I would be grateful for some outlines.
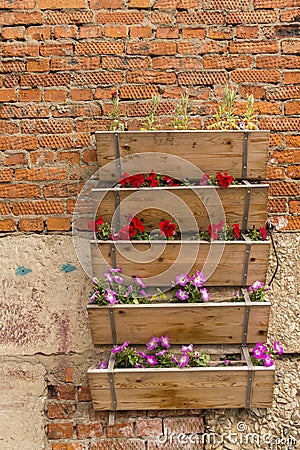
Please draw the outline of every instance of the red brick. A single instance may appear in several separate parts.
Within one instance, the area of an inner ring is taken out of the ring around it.
[[[244,87],[242,84],[241,89],[241,94],[242,98],[248,98],[246,97],[252,94],[253,95],[255,99],[263,98],[265,95],[265,88],[262,86],[249,86],[245,85]]]
[[[0,120],[0,134],[17,134],[19,130],[19,128],[17,124],[10,122],[9,122],[6,120]]]
[[[264,118],[259,121],[260,128],[263,129],[267,129],[277,131],[291,131],[289,130],[299,131],[300,129],[300,117],[296,118],[290,117],[292,118],[281,117],[283,118]]]
[[[197,39],[201,39],[205,38],[206,34],[206,29],[204,28],[183,28],[182,31],[182,38],[185,39],[191,39],[195,38]]]
[[[18,136],[16,137],[6,137],[5,140],[0,141],[0,150],[11,150],[22,149],[33,150],[37,148],[38,146],[38,141],[36,137],[34,136],[30,137],[24,136]]]
[[[50,197],[54,198],[59,197],[72,197],[77,196],[80,191],[82,186],[77,183],[66,183],[62,184],[56,184],[46,185],[44,188],[44,196],[49,198]]]
[[[66,91],[58,89],[49,89],[44,91],[44,100],[47,102],[65,102],[66,100]]]
[[[12,181],[13,177],[13,170],[11,169],[0,169],[0,183],[7,182],[8,182]]]
[[[50,59],[48,58],[42,58],[44,59],[37,60],[33,60],[27,61],[27,71],[30,72],[45,72],[49,71],[50,65]]]
[[[175,42],[159,42],[157,41],[153,42],[129,42],[126,50],[127,54],[140,55],[175,55],[177,51]]]
[[[289,166],[287,169],[287,176],[290,178],[295,179],[299,179],[300,177],[300,166]]]
[[[283,180],[285,176],[283,167],[268,167],[267,170],[267,179],[270,180],[279,180],[279,179]]]
[[[9,39],[23,39],[25,36],[25,28],[24,26],[21,26],[17,27],[4,27],[2,30],[2,37],[4,40]]]
[[[21,102],[40,102],[42,98],[42,93],[40,89],[20,89],[18,95],[18,100]]]
[[[100,25],[94,25],[90,26],[83,26],[79,28],[79,39],[86,38],[91,38],[98,37],[102,36],[102,29]]]
[[[123,6],[123,0],[90,0],[90,7],[93,9],[121,9]]]
[[[89,424],[78,424],[77,427],[77,435],[79,439],[94,438],[102,437],[103,435],[103,425],[100,423],[93,423]]]
[[[300,110],[300,100],[296,100],[298,101],[294,101],[286,102],[285,105],[285,114],[288,115],[298,115]]]
[[[282,146],[283,142],[283,135],[281,134],[270,134],[269,142],[269,146],[272,147],[278,147]]]
[[[283,83],[288,84],[299,84],[300,82],[300,71],[291,71],[287,72],[284,72],[283,75]]]
[[[222,56],[203,56],[203,67],[209,69],[218,69],[226,68],[224,69],[246,68],[250,68],[253,60],[252,56]]]
[[[52,151],[48,151],[42,150],[44,151],[39,151],[30,153],[30,162],[35,165],[39,165],[43,166],[46,164],[50,164],[54,163],[54,152]]]
[[[121,99],[135,99],[139,98],[144,99],[153,97],[151,96],[157,94],[158,94],[158,90],[157,86],[153,86],[141,85],[142,86],[134,85],[127,85],[122,87],[121,86],[119,93]]]
[[[49,439],[68,439],[73,437],[73,427],[72,423],[60,423],[58,424],[49,424],[48,427],[48,435]]]
[[[108,130],[111,122],[106,119],[87,119],[76,123],[76,131],[79,132],[88,132],[92,133],[98,131],[104,130]]]
[[[193,86],[198,85],[213,85],[218,84],[225,85],[228,81],[228,74],[224,71],[206,72],[193,72],[179,73],[178,77],[178,81],[180,85],[189,85]]]
[[[300,86],[296,85],[294,86],[285,86],[274,88],[271,90],[267,92],[266,96],[267,100],[289,100],[293,98],[300,98]]]
[[[286,164],[290,163],[295,164],[300,163],[300,151],[296,150],[295,151],[291,150],[286,150],[288,151],[274,151],[272,157],[271,162],[276,164],[279,163],[286,163]]]
[[[175,15],[162,12],[153,12],[148,15],[148,18],[152,24],[158,24],[172,26],[170,25],[175,25],[176,23]]]
[[[71,227],[71,220],[68,218],[56,218],[52,217],[54,218],[48,218],[46,222],[48,231],[70,231]]]
[[[281,106],[279,102],[272,102],[256,101],[254,105],[254,109],[256,113],[260,114],[269,115],[280,115],[281,113]]]
[[[124,25],[106,25],[104,28],[104,35],[108,37],[116,38],[121,37],[127,37],[128,31],[128,27]]]
[[[48,136],[44,136],[40,138],[40,146],[42,147],[54,149],[68,149],[73,147],[73,145],[74,145],[70,136],[50,135]]]
[[[256,25],[257,24],[264,23],[268,24],[273,23],[277,21],[276,12],[274,11],[263,10],[261,11],[254,11],[246,12],[248,11],[234,12],[229,12],[227,20],[228,20],[228,24],[236,24],[240,23],[245,24],[252,24]]]
[[[87,163],[92,162],[96,162],[97,160],[97,155],[95,151],[93,150],[87,150],[82,153],[83,162]]]
[[[38,45],[25,43],[16,43],[16,42],[12,44],[8,43],[7,43],[3,45],[3,56],[10,57],[21,57],[28,56],[37,57],[39,54],[39,49]]]
[[[134,26],[130,27],[130,37],[133,38],[148,38],[152,36],[152,28],[148,26]]]
[[[278,216],[274,217],[270,217],[272,222],[276,227],[278,229],[281,231],[299,231],[300,227],[300,217],[298,216]]]
[[[35,7],[35,0],[14,0],[13,4],[13,8],[16,9],[23,9],[21,10],[27,9],[31,9]],[[1,8],[3,8],[12,9],[12,5],[11,0],[2,0],[1,3]]]
[[[62,71],[66,70],[67,71],[90,70],[100,69],[100,57],[94,57],[79,57],[71,58],[67,57],[53,58],[51,60],[51,70],[56,71]]]
[[[186,434],[195,433],[203,433],[204,431],[203,421],[202,417],[193,417],[185,418],[182,417],[178,418],[168,418],[164,420],[164,431],[168,430],[169,433],[173,432],[177,434],[182,433],[188,433]]]
[[[42,10],[51,9],[67,9],[71,8],[72,9],[81,8],[85,8],[86,6],[86,1],[84,0],[38,0],[38,8]]]
[[[300,58],[300,57],[296,56],[273,55],[271,56],[257,56],[256,61],[256,67],[259,68],[268,68],[275,69],[273,68],[291,69],[295,69],[299,68]]]
[[[131,25],[136,24],[140,24],[143,22],[144,18],[144,14],[141,12],[121,11],[123,12],[102,12],[97,14],[97,22],[101,24],[106,24],[110,23],[113,24],[117,23]]]
[[[294,196],[299,195],[299,188],[300,186],[298,184],[289,182],[290,183],[284,182],[273,182],[275,183],[270,183],[269,194],[271,196],[275,196],[273,197],[280,196]]]
[[[249,9],[250,7],[250,1],[248,0],[202,0],[202,5],[204,8],[208,8],[212,10],[219,9],[232,9],[236,10],[245,9]]]
[[[129,83],[143,83],[148,84],[146,83],[155,84],[171,84],[175,83],[176,79],[176,73],[170,73],[159,71],[149,71],[151,70],[140,71],[136,71],[128,71],[126,77],[126,81]]]
[[[38,133],[40,134],[45,133],[50,134],[71,133],[73,128],[71,123],[67,120],[54,119],[52,120],[46,120],[40,119],[42,120],[30,120],[32,121],[27,120],[23,122],[22,127],[22,133],[34,134]]]
[[[286,22],[290,23],[294,21],[297,22],[299,22],[299,8],[295,8],[297,9],[286,10],[280,11],[280,19],[282,22]]]
[[[48,394],[49,398],[53,399],[64,400],[75,400],[75,390],[74,386],[68,385],[55,385],[57,386],[50,385],[48,388]]]
[[[116,57],[108,56],[103,56],[102,59],[102,68],[107,69],[123,69],[127,70],[130,68],[148,68],[150,65],[150,58],[136,57],[120,57],[114,56]]]
[[[69,383],[73,381],[73,379],[74,367],[67,367],[65,370],[65,381]]]
[[[227,51],[227,44],[222,42],[219,42],[211,41],[209,42],[192,43],[190,42],[179,42],[178,45],[178,53],[181,54],[189,54],[194,55],[212,53],[223,53]]]
[[[15,12],[2,12],[0,16],[0,25],[11,26],[15,26],[21,24],[25,25],[42,24],[43,22],[42,12],[32,11],[30,13],[26,12],[17,12],[13,11]],[[14,2],[14,9],[15,7],[15,3],[17,2]],[[12,8],[12,6],[10,3],[10,8]],[[24,8],[23,6],[22,9]]]
[[[131,8],[149,8],[150,6],[150,0],[129,0],[129,2],[128,6]]]
[[[287,41],[282,41],[281,45],[282,47],[282,52],[288,54],[298,54],[299,56],[300,50],[300,42],[296,40],[285,40]]]
[[[287,147],[292,148],[300,148],[300,135],[289,135],[287,136],[286,137],[286,143]],[[296,152],[299,154],[298,162],[300,162],[300,152]]]
[[[64,43],[62,44],[58,43],[54,43],[48,44],[42,44],[40,48],[40,54],[43,56],[53,57],[54,56],[62,56],[71,55],[73,52],[73,45]]]
[[[43,219],[39,218],[21,218],[19,222],[19,230],[23,232],[28,232],[43,231],[44,229],[44,224]]]
[[[133,439],[128,439],[124,440],[126,441],[113,439],[114,440],[108,440],[104,439],[106,440],[101,440],[98,442],[91,442],[90,446],[90,450],[141,450],[145,450],[146,449],[145,445],[146,445],[145,441],[141,440]]]
[[[136,422],[136,435],[139,436],[151,437],[152,436],[158,436],[163,433],[162,432],[162,419],[138,419]]]
[[[77,29],[75,25],[67,26],[69,25],[63,25],[59,26],[55,26],[53,31],[55,39],[62,38],[76,38]],[[97,37],[95,36],[89,36],[92,37]],[[101,36],[101,35],[102,34],[98,35]]]
[[[0,220],[0,232],[10,232],[15,231],[15,221],[11,219],[3,219],[5,220]]]
[[[279,52],[278,51],[278,41],[264,41],[260,41],[252,42],[251,41],[247,42],[243,42],[235,41],[229,43],[229,49],[230,53],[249,54],[275,53]]]
[[[40,197],[40,187],[35,185],[27,184],[9,184],[7,185],[0,185],[0,196],[4,198],[31,198]]]
[[[275,70],[258,70],[254,69],[250,70],[248,69],[242,70],[238,69],[231,72],[231,78],[232,82],[239,83],[245,82],[248,83],[279,83],[281,75],[279,71]]]
[[[268,9],[280,8],[280,9],[293,7],[300,6],[300,1],[298,0],[254,0],[254,8],[258,9],[261,8],[270,8]]]
[[[114,426],[108,426],[107,429],[107,437],[109,438],[114,437],[112,438],[120,437],[124,437],[128,438],[134,436],[133,427],[133,422],[129,421],[125,422],[115,422]]]
[[[62,202],[55,200],[51,201],[41,200],[42,201],[13,203],[12,207],[12,211],[15,216],[32,215],[43,215],[56,214],[60,214],[64,213],[64,207]]]
[[[66,162],[69,164],[79,164],[80,160],[80,155],[78,151],[63,151],[65,152],[60,151],[57,155],[57,162]]]
[[[5,73],[16,72],[20,72],[25,71],[25,63],[22,61],[2,61],[1,64],[1,72]],[[7,82],[6,85],[7,87]]]
[[[87,402],[91,401],[91,394],[90,390],[88,386],[79,386],[78,389],[78,401],[81,402]]]
[[[267,209],[269,213],[287,213],[287,204],[286,199],[269,199]]]
[[[27,74],[21,76],[21,86],[33,86],[31,87],[40,86],[67,86],[70,82],[71,78],[71,74],[61,74]]]
[[[8,203],[0,202],[0,215],[7,215],[11,213],[11,208],[10,203]]]
[[[293,214],[299,214],[300,212],[300,200],[291,200],[288,202],[289,208],[289,212]]]
[[[224,13],[218,12],[179,12],[177,15],[177,20],[178,24],[183,23],[183,24],[194,25],[200,25],[207,24],[205,25],[214,24],[221,24],[225,23],[225,17]]]
[[[94,24],[95,20],[94,19],[94,13],[86,11],[50,11],[46,13],[46,23],[51,25],[64,24],[72,25],[73,24],[83,24],[90,23]]]
[[[34,40],[42,41],[45,40],[50,39],[51,33],[50,27],[46,26],[31,26],[33,27],[29,27],[27,33],[28,33],[28,37]]]
[[[259,28],[256,26],[240,26],[236,27],[236,36],[237,38],[248,39],[253,39],[258,37],[259,35]]]
[[[66,403],[65,404],[61,403],[55,403],[53,404],[48,404],[47,409],[48,409],[47,414],[49,419],[71,419],[73,413],[74,407],[72,404]]]
[[[162,28],[157,28],[156,33],[156,38],[159,39],[178,39],[179,37],[179,29],[177,28],[164,27]]]
[[[16,181],[33,181],[54,180],[64,180],[66,177],[66,170],[58,168],[35,168],[31,169],[16,169],[15,176]]]
[[[152,65],[153,69],[175,69],[184,68],[180,66],[182,65],[183,58],[180,58],[173,56],[175,57],[157,57],[152,59]]]
[[[5,102],[16,101],[16,90],[14,89],[1,89],[0,92],[0,100],[1,102]]]
[[[84,444],[78,443],[54,443],[56,444],[52,444],[52,450],[84,450]]]

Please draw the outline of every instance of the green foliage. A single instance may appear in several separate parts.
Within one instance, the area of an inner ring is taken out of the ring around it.
[[[157,109],[160,103],[161,99],[160,95],[158,94],[157,96],[153,94],[152,97],[152,107],[146,119],[146,122],[143,123],[143,128],[142,126],[141,131],[154,131],[160,129],[161,127],[157,122]]]

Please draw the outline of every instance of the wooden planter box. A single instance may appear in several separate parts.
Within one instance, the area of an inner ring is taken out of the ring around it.
[[[105,131],[96,133],[96,140],[98,164],[101,169],[101,181],[118,180],[121,173],[131,172],[133,161],[139,172],[149,172],[152,168],[157,172],[183,179],[187,177],[191,179],[195,178],[195,172],[192,167],[188,168],[174,157],[180,158],[188,161],[205,173],[213,175],[218,171],[227,171],[236,178],[245,179],[265,179],[268,155],[269,131],[195,131],[190,130],[186,131],[127,131],[123,132]],[[144,153],[153,153],[152,160],[149,154],[145,160],[139,156]],[[116,161],[116,164],[111,164],[103,171],[104,165]],[[168,154],[170,158],[160,155],[154,153]],[[125,158],[120,161],[116,160],[120,158]]]
[[[273,398],[273,386],[275,375],[274,367],[253,366],[246,348],[244,356],[247,362],[242,366],[228,366],[178,369],[174,368],[124,369],[116,369],[112,367],[107,370],[89,369],[88,375],[94,410],[152,410],[175,409],[248,408],[264,408],[271,407]]]
[[[197,269],[203,272],[207,279],[206,286],[249,286],[257,280],[265,282],[269,258],[270,241],[215,241],[211,242],[201,241],[150,241],[98,241],[91,241],[91,254],[93,275],[98,278],[102,278],[107,269],[108,265],[112,267],[121,267],[123,275],[130,277],[137,275],[143,279],[147,286],[162,287],[170,287],[178,274],[185,273],[194,274]]]
[[[112,305],[108,306],[88,305],[87,308],[93,343],[97,345],[102,344],[121,344],[127,340],[133,344],[143,344],[153,335],[157,336],[168,335],[172,343],[177,344],[193,343],[198,344],[239,344],[266,342],[271,303],[267,302],[257,302],[253,303],[247,298],[245,302],[216,302],[185,304],[172,303],[127,305]]]
[[[102,216],[105,222],[111,223],[114,228],[118,228],[119,224],[123,225],[128,223],[128,215],[134,216],[138,210],[138,216],[142,221],[147,231],[153,230],[159,226],[159,218],[173,221],[180,217],[180,226],[184,232],[194,232],[200,229],[207,229],[211,222],[216,223],[223,219],[229,224],[238,223],[242,229],[264,226],[267,219],[268,184],[254,184],[244,181],[242,185],[233,185],[225,189],[214,186],[192,186],[145,188],[122,188],[118,187],[110,189],[101,188],[92,190],[97,213],[97,217]]]

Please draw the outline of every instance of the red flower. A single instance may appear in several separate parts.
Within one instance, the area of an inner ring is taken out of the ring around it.
[[[209,175],[205,174],[202,177],[202,178],[199,183],[200,186],[204,186],[212,184],[210,183],[210,179]]]
[[[233,177],[228,175],[228,173],[226,172],[224,172],[224,176],[221,172],[217,172],[216,177],[216,179],[220,187],[225,188],[227,188],[233,181]]]
[[[139,188],[144,182],[145,180],[143,175],[141,174],[135,174],[137,175],[132,175],[130,178],[131,187],[135,188]]]
[[[233,224],[232,227],[233,227],[233,231],[235,235],[236,238],[239,239],[241,235],[241,231],[239,227],[239,224]]]
[[[102,217],[98,217],[100,218],[95,221],[88,222],[88,228],[93,231],[96,232],[97,232],[99,227],[103,224],[104,221]]]
[[[159,225],[161,232],[167,237],[165,238],[169,238],[174,235],[175,235],[176,224],[171,223],[170,220],[164,220],[166,221],[161,221]]]
[[[208,232],[210,235],[213,241],[214,240],[218,240],[219,237],[217,231],[218,231],[217,227],[219,227],[215,224],[211,224],[208,228]]]
[[[122,174],[119,179],[118,182],[122,187],[125,187],[127,183],[130,183],[130,175],[126,172]]]
[[[163,179],[169,187],[170,186],[178,186],[181,185],[172,178],[168,176],[164,176]]]
[[[120,230],[118,234],[118,238],[122,240],[128,240],[130,237],[130,227],[127,223],[127,225],[124,225]]]
[[[260,235],[263,240],[266,240],[267,238],[267,232],[265,227],[260,227]]]
[[[130,225],[130,227],[132,227],[136,230],[141,232],[143,232],[145,229],[144,225],[142,223],[138,217],[136,216],[131,220]],[[136,231],[135,231],[134,236],[136,233]]]
[[[152,170],[149,174],[148,178],[146,180],[149,184],[150,187],[158,187],[159,185],[156,173]]]

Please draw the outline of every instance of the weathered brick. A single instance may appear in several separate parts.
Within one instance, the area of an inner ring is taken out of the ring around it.
[[[13,203],[12,207],[12,211],[15,216],[32,215],[42,215],[59,214],[63,214],[64,210],[63,202],[56,200],[49,201],[43,200],[39,201],[31,202],[27,202]]]
[[[260,41],[254,42],[248,41],[250,42],[233,41],[229,43],[229,49],[230,53],[247,54],[251,54],[274,53],[278,52],[278,41]]]
[[[18,95],[18,101],[23,102],[40,102],[42,98],[42,93],[40,89],[20,89]]]
[[[204,433],[204,428],[203,421],[202,417],[189,417],[187,418],[181,417],[179,418],[168,418],[164,420],[164,431],[168,430],[169,432],[173,432],[177,434],[182,433]]]
[[[145,436],[149,437],[154,436],[158,436],[163,433],[162,432],[162,419],[158,418],[160,419],[138,419],[136,422],[136,435],[139,436]]]
[[[271,184],[270,182],[269,195],[275,197],[279,196],[294,196],[299,195],[299,185],[295,183],[289,182],[272,182]]]
[[[129,83],[143,83],[148,84],[146,83],[155,84],[171,84],[175,82],[176,78],[176,74],[159,71],[154,71],[146,70],[144,71],[128,71],[126,77],[126,81]]]
[[[266,95],[267,100],[289,100],[293,98],[300,98],[300,86],[297,85],[293,86],[285,86],[274,88],[268,91]]]
[[[87,163],[92,162],[96,162],[97,160],[97,155],[95,150],[85,150],[82,155],[83,162]]]
[[[236,27],[236,36],[237,38],[246,39],[253,39],[258,37],[259,35],[259,28],[256,26],[240,26]]]
[[[22,150],[26,149],[29,150],[33,150],[37,148],[38,146],[38,141],[36,137],[19,136],[13,137],[7,136],[4,141],[3,138],[0,142],[0,150],[18,150],[18,149]]]
[[[290,71],[288,72],[284,72],[283,75],[283,83],[288,84],[300,84],[300,71]]]
[[[25,36],[25,27],[23,26],[20,26],[16,27],[3,27],[2,32],[2,37],[4,40],[15,39],[23,39]]]
[[[97,14],[97,22],[101,24],[106,24],[108,23],[115,24],[117,23],[130,25],[135,24],[140,24],[143,22],[144,18],[144,14],[141,12],[122,11],[124,12],[102,12]]]
[[[84,450],[84,444],[83,444],[75,442],[73,443],[56,443],[52,444],[52,450]]]
[[[74,386],[68,385],[51,385],[49,386],[48,387],[48,397],[52,399],[67,400],[75,400],[75,390]]]
[[[93,9],[121,9],[123,6],[123,0],[90,0],[90,7]]]
[[[19,119],[32,118],[42,118],[49,117],[50,109],[41,104],[26,104],[22,103],[22,104],[15,105],[11,104],[3,106],[0,113],[2,117],[11,119],[13,117],[14,119],[21,118]]]
[[[204,28],[183,28],[182,31],[182,38],[185,39],[192,39],[194,38],[201,39],[205,38],[206,34],[206,29]]]
[[[287,9],[287,10],[280,11],[280,19],[282,22],[286,22],[290,23],[294,21],[297,22],[299,22],[300,18],[299,13],[299,8],[295,8],[297,9],[290,9],[292,10]]]
[[[4,220],[0,220],[0,232],[10,232],[15,231],[15,221],[11,219],[2,219]]]
[[[0,169],[0,183],[7,182],[8,182],[12,181],[13,177],[13,170],[11,169]]]
[[[31,9],[35,7],[35,0],[14,0],[13,7],[13,9],[20,9],[24,10],[27,9]],[[1,8],[6,9],[12,9],[12,5],[11,0],[1,0]]]
[[[93,25],[89,26],[83,26],[79,28],[79,39],[87,38],[91,38],[98,37],[102,36],[102,29],[100,25]]]
[[[127,37],[128,33],[128,27],[124,25],[106,25],[104,28],[104,35],[108,37],[116,38],[123,37]]]
[[[250,1],[248,0],[202,0],[202,5],[204,8],[208,8],[212,10],[221,10],[225,9],[228,10],[232,9],[236,10],[245,9],[250,9]]]
[[[77,435],[79,439],[91,438],[95,438],[102,437],[103,435],[103,425],[100,423],[91,423],[89,424],[78,424],[77,427]]]
[[[287,203],[286,199],[279,198],[281,199],[269,199],[268,202],[267,209],[269,213],[287,213]]]
[[[74,406],[72,404],[66,403],[53,403],[55,404],[48,403],[47,410],[47,415],[49,419],[71,419],[74,410]]]
[[[267,179],[270,180],[283,180],[285,177],[284,168],[282,167],[268,167],[267,170]]]
[[[271,220],[275,227],[281,231],[286,231],[290,230],[291,231],[295,231],[300,229],[300,217],[298,216],[274,216],[276,217],[271,217]]]
[[[283,135],[281,134],[277,134],[273,133],[275,134],[270,134],[269,142],[269,146],[272,147],[278,147],[282,146],[283,142]]]
[[[107,437],[109,438],[114,437],[112,438],[120,437],[124,437],[129,438],[134,436],[133,427],[133,422],[129,421],[125,422],[117,422],[112,426],[108,426],[107,429]]]
[[[291,200],[288,202],[289,208],[289,212],[293,214],[300,214],[300,200]]]
[[[101,115],[101,106],[99,105],[89,103],[79,104],[75,104],[71,104],[65,105],[63,109],[59,106],[55,106],[53,110],[53,117],[73,117],[77,118],[84,117],[97,117]]]
[[[100,68],[100,57],[92,56],[94,57],[78,57],[72,58],[64,57],[52,58],[51,61],[51,70],[56,71],[64,71],[64,70],[68,71],[89,70],[94,70]]]
[[[300,177],[300,165],[296,166],[289,166],[287,169],[287,176],[290,178],[295,179],[299,179]]]
[[[10,203],[8,203],[0,202],[0,214],[3,215],[9,215],[11,212],[11,208]]]
[[[292,40],[282,41],[281,45],[282,47],[282,52],[288,54],[298,54],[299,56],[300,50],[300,41],[295,39],[296,40]]]
[[[119,440],[119,441],[115,439],[111,440],[108,440],[104,439],[106,440],[101,440],[98,442],[91,442],[90,446],[90,450],[112,450],[110,449],[119,450],[144,450],[146,449],[145,445],[146,445],[145,441],[141,440],[133,439]]]
[[[45,72],[49,71],[50,65],[50,59],[48,58],[42,58],[44,59],[37,60],[33,60],[27,61],[27,71],[30,72]]]
[[[10,44],[12,43],[5,43],[3,46],[3,56],[8,57],[22,57],[26,56],[37,57],[39,54],[39,49],[38,45],[34,44],[22,43],[17,42],[17,43]]]
[[[286,144],[288,148],[300,148],[300,135],[290,135],[286,136]],[[299,154],[300,156],[300,152],[298,152]]]
[[[30,152],[30,162],[34,165],[38,165],[43,166],[46,164],[53,164],[54,162],[54,152],[52,151],[48,151],[43,150],[43,151]]]
[[[63,183],[65,184],[46,185],[44,188],[44,195],[46,198],[53,197],[51,198],[64,197],[72,197],[77,196],[80,191],[82,186],[77,183]]]
[[[65,11],[63,12],[50,11],[46,13],[46,23],[51,25],[64,24],[69,24],[67,25],[76,24],[81,24],[90,23],[94,24],[94,13],[86,11],[73,11],[67,12]]]
[[[223,68],[227,69],[246,68],[250,68],[253,60],[252,56],[223,56],[217,55],[219,56],[203,56],[203,67],[207,69],[219,69]]]
[[[29,38],[34,40],[43,41],[49,39],[50,39],[51,31],[49,26],[31,26],[33,27],[29,27],[27,32]]]
[[[38,8],[42,10],[61,9],[74,9],[85,8],[86,6],[86,1],[84,0],[38,0]]]
[[[0,64],[0,68],[1,72],[5,73],[16,72],[21,72],[25,71],[25,63],[22,61],[2,61]]]
[[[72,124],[67,120],[56,119],[50,120],[46,120],[40,119],[42,120],[27,120],[23,122],[22,127],[22,132],[27,134],[31,134],[54,133],[52,134],[68,133],[72,132]]]
[[[270,8],[268,9],[280,8],[280,9],[300,6],[300,1],[298,0],[254,0],[254,6],[256,9],[263,8]]]
[[[259,68],[272,68],[295,69],[299,68],[300,61],[300,57],[298,56],[297,56],[272,55],[274,56],[257,56],[256,61],[256,67]]]
[[[67,55],[71,56],[73,53],[73,46],[72,44],[62,43],[64,44],[58,43],[54,43],[48,44],[42,44],[40,47],[40,54],[43,56],[53,57],[54,56],[63,56]]]
[[[156,33],[157,40],[158,39],[178,39],[179,37],[179,28],[177,27],[163,27],[161,28],[157,28]]]
[[[228,40],[232,39],[233,32],[231,28],[219,27],[211,27],[209,30],[209,36],[211,39],[222,40]]]
[[[149,8],[150,6],[150,0],[129,0],[128,8]]]
[[[142,42],[129,42],[126,50],[127,54],[140,55],[175,55],[177,50],[175,42],[160,42],[156,41],[154,42],[150,42],[146,43]]]
[[[63,38],[76,38],[77,31],[77,27],[75,25],[67,26],[69,25],[64,25],[60,26],[61,25],[54,27],[53,32],[54,36],[56,39]]]
[[[66,170],[57,168],[35,168],[31,169],[16,169],[15,176],[16,181],[33,181],[54,180],[62,180],[66,178]]]
[[[26,164],[26,155],[23,153],[13,153],[15,154],[6,155],[4,165],[8,166],[15,165],[22,165]]]
[[[0,86],[7,87],[5,88],[17,87],[19,83],[19,75],[17,74],[10,74],[8,75],[3,76],[5,77],[1,77]]]
[[[43,20],[42,13],[37,11],[30,11],[30,13],[26,12],[19,12],[13,11],[15,12],[2,12],[0,16],[0,25],[11,26],[15,26],[20,24],[25,25],[42,24]],[[14,9],[15,7],[15,3],[17,2],[14,2]],[[12,7],[10,3],[10,8]]]
[[[59,89],[46,89],[44,93],[44,100],[47,102],[65,102],[67,97],[67,92],[63,90]]]
[[[299,116],[298,118],[291,117],[289,118],[284,117],[280,118],[264,118],[259,121],[260,127],[262,129],[267,129],[277,131],[288,131],[292,130],[296,131],[300,131],[300,120]]]
[[[53,218],[48,218],[46,221],[46,223],[48,231],[70,231],[71,227],[71,222],[70,218],[61,218],[51,217]]]
[[[42,218],[21,218],[19,222],[19,230],[23,232],[39,232],[44,230],[44,223]]]
[[[271,162],[273,164],[295,164],[300,163],[300,151],[298,150],[293,150],[277,151],[275,150],[272,155]]]
[[[150,67],[150,58],[148,57],[145,58],[141,57],[125,56],[127,57],[107,56],[102,56],[102,69],[123,69],[127,70],[131,68],[146,68]],[[112,72],[108,73],[106,71],[106,75],[115,75]],[[118,71],[118,76],[121,75]]]
[[[14,89],[1,89],[0,92],[0,100],[1,102],[5,102],[16,101],[16,90]]]
[[[173,14],[166,13],[162,12],[154,12],[149,14],[148,18],[152,24],[171,25],[175,25],[176,23],[175,15]]]
[[[268,115],[280,115],[281,113],[281,106],[279,102],[256,101],[254,107],[255,112],[259,114]]]
[[[55,74],[26,74],[21,76],[21,86],[33,86],[31,87],[38,86],[65,86],[70,83],[71,75],[69,74],[62,74],[59,73]]]
[[[130,30],[130,37],[133,38],[150,38],[152,35],[152,28],[148,26],[131,26],[129,30]]]
[[[187,42],[179,42],[177,46],[178,48],[178,53],[181,54],[190,54],[194,55],[196,54],[219,53],[223,53],[227,51],[227,43],[211,41],[209,42],[201,42],[197,43]]]
[[[67,214],[73,214],[75,208],[76,202],[76,200],[67,200],[66,205],[66,210]]]
[[[60,423],[58,424],[48,424],[48,435],[49,439],[67,439],[72,438],[73,434],[73,424],[71,423]]]
[[[224,13],[220,12],[214,12],[179,12],[177,15],[177,20],[178,24],[182,24],[180,23],[191,25],[200,25],[207,24],[205,25],[214,24],[221,24],[225,23],[225,17]]]
[[[266,23],[268,24],[276,22],[276,11],[263,10],[261,11],[253,11],[247,12],[249,11],[237,12],[229,12],[227,18],[228,24],[237,24],[241,23],[244,24],[255,24]]]
[[[120,88],[119,95],[121,99],[128,99],[145,98],[151,98],[151,96],[158,93],[158,90],[157,86],[153,86],[141,85],[142,86],[134,85],[127,85],[125,86]]]
[[[66,382],[70,382],[70,384],[73,380],[73,376],[75,368],[73,367],[67,367],[65,370],[65,380]]]
[[[77,390],[78,394],[78,401],[81,402],[88,402],[92,400],[91,396],[91,392],[90,391],[89,386],[79,386]]]
[[[231,78],[232,82],[239,83],[243,82],[252,83],[275,83],[279,82],[281,75],[278,70],[260,70],[254,69],[248,70],[250,69],[242,70],[238,69],[231,72]]]
[[[295,115],[299,114],[300,108],[300,100],[296,100],[298,101],[294,101],[286,102],[284,107],[285,109],[285,114],[288,115]]]
[[[93,99],[93,94],[91,90],[89,89],[77,89],[73,88],[75,89],[71,89],[70,94],[72,100],[77,101],[88,101]]]
[[[193,72],[179,73],[178,78],[179,84],[186,85],[213,85],[218,84],[225,85],[228,81],[228,74],[223,71],[217,71],[213,72]]]
[[[69,164],[79,164],[80,160],[80,155],[78,151],[61,151],[57,153],[57,162],[66,162]]]

